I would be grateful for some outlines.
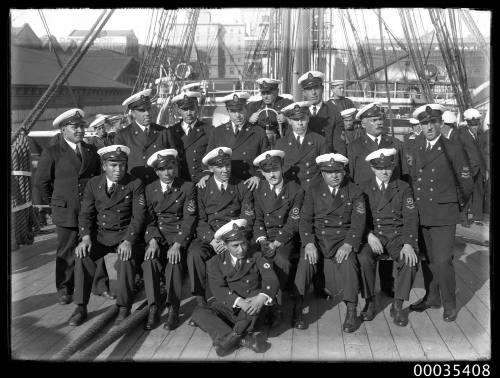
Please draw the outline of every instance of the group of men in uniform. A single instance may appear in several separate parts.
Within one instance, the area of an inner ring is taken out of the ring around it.
[[[403,309],[421,261],[427,295],[409,308],[418,311],[443,305],[445,322],[457,318],[453,261],[454,231],[482,168],[475,171],[460,144],[442,135],[443,107],[433,104],[421,106],[413,114],[423,132],[403,143],[384,132],[382,107],[374,103],[357,110],[339,89],[331,101],[323,101],[323,73],[311,70],[298,79],[306,101],[292,102],[278,95],[278,81],[266,78],[258,79],[263,101],[247,106],[248,93],[237,91],[224,98],[230,121],[215,128],[199,120],[199,92],[187,90],[172,99],[183,119],[167,128],[151,122],[151,89],[136,93],[123,102],[134,121],[116,134],[112,145],[95,147],[82,141],[85,123],[82,109],[66,111],[53,122],[63,133],[60,142],[43,152],[35,182],[53,208],[58,236],[56,283],[63,303],[74,301],[77,306],[69,321],[72,326],[84,323],[92,286],[101,285],[110,298],[104,255],[117,252],[118,290],[116,298],[119,323],[129,315],[138,274],[142,277],[150,311],[144,326],[147,331],[159,325],[163,282],[169,309],[165,329],[178,327],[183,277],[187,271],[191,291],[198,304],[188,324],[200,327],[212,336],[217,353],[222,356],[241,346],[257,351],[263,350],[251,333],[262,318],[273,326],[279,321],[284,292],[289,291],[293,299],[292,327],[307,328],[304,306],[312,283],[315,294],[323,299],[340,293],[347,309],[343,325],[344,332],[354,332],[360,318],[366,322],[375,318],[375,273],[379,255],[391,256],[380,268],[382,291],[394,298],[390,313],[399,327],[407,325],[407,314]],[[355,120],[364,132],[342,137],[344,125]],[[269,129],[285,130],[271,150],[265,129]],[[275,119],[263,122],[258,115],[267,108],[278,110]],[[365,304],[358,318],[357,305],[360,291]],[[98,117],[93,123],[100,125],[104,120]],[[397,267],[394,280],[392,263]]]

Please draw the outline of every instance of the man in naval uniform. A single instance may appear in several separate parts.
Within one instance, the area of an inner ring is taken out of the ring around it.
[[[320,135],[309,130],[309,124],[310,120],[309,109],[310,103],[304,101],[290,104],[281,110],[288,120],[290,126],[290,130],[284,137],[277,141],[276,148],[285,152],[283,168],[283,174],[285,178],[290,181],[294,181],[306,190],[314,179],[319,176],[319,170],[316,165],[315,160],[317,156],[327,153],[328,149],[325,139]]]
[[[471,197],[464,210],[468,224],[471,220],[477,224],[482,225],[483,217],[483,208],[485,193],[485,183],[489,176],[487,169],[485,154],[481,146],[480,138],[481,134],[480,128],[481,118],[480,112],[477,109],[471,108],[464,111],[464,118],[468,125],[459,130],[458,134],[458,138],[464,148],[471,170],[471,176],[474,182],[474,189]]]
[[[59,304],[67,304],[71,302],[74,289],[74,267],[75,263],[74,250],[78,242],[78,216],[85,187],[89,179],[100,174],[100,169],[99,157],[94,146],[88,144],[83,141],[84,133],[87,125],[84,119],[85,114],[82,109],[75,108],[61,113],[53,122],[53,128],[60,128],[59,140],[42,151],[35,178],[35,185],[40,194],[41,204],[50,204],[53,223],[56,225],[57,243],[55,271],[56,288],[59,293]],[[109,290],[109,280],[104,260],[97,261],[97,269],[92,291],[109,299],[114,299]]]
[[[456,143],[441,137],[442,115],[444,108],[437,104],[427,104],[416,109],[412,116],[420,121],[425,139],[417,139],[415,148],[409,158],[416,204],[419,214],[420,231],[419,242],[419,250],[425,254],[427,260],[422,262],[422,270],[426,292],[423,298],[410,306],[410,310],[419,312],[431,308],[439,308],[442,302],[444,308],[443,319],[448,322],[454,321],[457,316],[456,301],[456,286],[453,262],[456,224],[460,222],[459,212],[471,195],[473,188],[473,182],[470,169],[463,149]]]
[[[295,278],[295,286],[298,296],[294,310],[293,319],[294,327],[301,329],[306,327],[302,312],[304,298],[314,275],[319,274],[324,275],[326,287],[334,295],[337,281],[343,290],[343,299],[347,307],[346,315],[343,325],[344,332],[354,332],[358,325],[356,311],[359,287],[359,270],[356,257],[365,229],[366,217],[365,198],[360,188],[347,179],[345,168],[348,163],[348,159],[342,155],[330,153],[318,156],[316,160],[322,174],[322,178],[315,181],[306,192],[299,222],[299,230],[302,246],[300,257]]]
[[[341,137],[342,131],[344,127],[343,120],[339,108],[330,101],[323,102],[323,83],[324,73],[317,71],[309,71],[304,74],[298,79],[298,83],[301,87],[303,91],[304,100],[311,102],[309,109],[310,113],[309,130],[317,133],[325,138],[327,146],[329,152],[334,152],[346,155],[346,148],[345,143]]]
[[[258,353],[266,351],[251,334],[259,317],[265,313],[265,306],[273,305],[273,300],[279,288],[279,282],[268,260],[259,251],[250,256],[248,246],[247,223],[246,219],[237,219],[229,222],[219,228],[214,237],[224,245],[224,251],[210,259],[207,263],[208,281],[216,300],[209,305],[196,306],[192,318],[199,327],[208,333],[213,341],[217,355],[224,356],[229,354],[241,346],[248,348]]]
[[[331,84],[332,97],[328,100],[338,107],[341,112],[344,110],[354,108],[356,107],[350,98],[344,97],[345,80],[333,80]]]
[[[246,185],[252,190],[258,186],[261,176],[255,169],[252,164],[253,159],[265,151],[269,149],[269,143],[264,130],[260,127],[254,126],[247,121],[247,100],[250,95],[246,92],[235,92],[226,96],[222,100],[226,103],[226,108],[229,114],[230,121],[215,128],[210,136],[207,151],[211,151],[217,147],[223,146],[228,147],[232,150],[231,162],[232,166],[231,170],[234,177],[243,180]],[[203,187],[208,176],[207,175],[198,186]]]
[[[173,97],[171,103],[176,105],[182,117],[182,120],[170,126],[168,129],[173,146],[178,152],[177,158],[179,171],[179,177],[196,184],[204,174],[203,172],[204,168],[201,162],[206,153],[210,133],[214,128],[203,121],[199,120],[200,110],[198,103],[198,98],[202,95],[198,92],[187,91]]]
[[[97,149],[111,145],[113,142],[108,135],[106,128],[108,124],[107,115],[98,115],[94,121],[89,125],[89,128],[93,128],[96,132],[97,135],[90,138],[88,143],[93,145]]]
[[[148,165],[153,167],[159,179],[148,185],[145,190],[146,202],[148,210],[149,222],[145,234],[145,240],[148,246],[145,255],[145,260],[160,256],[160,260],[165,266],[165,279],[169,309],[168,318],[163,328],[170,330],[175,329],[179,323],[179,311],[182,288],[183,268],[186,263],[186,254],[193,235],[196,218],[196,192],[193,183],[177,176],[178,164],[178,152],[174,149],[166,149],[154,153],[148,160]],[[150,330],[156,326],[158,319],[157,313],[152,314],[151,310],[144,329]],[[155,291],[159,289],[159,277],[155,277],[153,283]]]
[[[281,305],[281,293],[288,287],[292,287],[291,277],[292,271],[291,255],[299,250],[298,229],[300,213],[304,196],[304,191],[297,183],[283,178],[283,160],[285,153],[280,150],[271,150],[259,155],[252,163],[259,168],[267,181],[253,191],[255,218],[253,236],[261,251],[266,258],[273,262],[273,268],[279,279],[281,292],[278,298],[278,304]],[[276,322],[280,316],[280,312],[276,311],[273,318],[270,322]]]
[[[250,189],[240,180],[232,176],[231,149],[227,147],[219,147],[208,152],[201,162],[208,166],[209,170],[213,173],[207,181],[204,188],[197,188],[198,222],[196,233],[198,237],[191,244],[188,253],[187,262],[190,279],[190,287],[192,294],[196,296],[197,301],[200,305],[206,303],[206,263],[213,255],[222,253],[225,249],[224,243],[214,237],[215,232],[226,223],[232,219],[239,217],[247,219],[250,228],[253,224],[254,218],[253,200]]]
[[[341,113],[344,122],[343,139],[345,141],[346,145],[352,142],[363,134],[362,129],[363,128],[357,127],[355,117],[357,110],[356,108],[349,108],[341,111]]]
[[[457,123],[457,119],[455,113],[452,112],[447,110],[448,111],[444,111],[442,116],[443,122],[443,126],[441,130],[441,134],[446,138],[449,140],[452,140],[457,141],[458,136]]]
[[[393,176],[393,172],[395,164],[394,159],[397,153],[396,149],[392,148],[388,149],[383,148],[370,153],[365,159],[370,163],[373,176],[359,185],[368,198],[367,215],[367,242],[361,248],[357,256],[361,270],[362,295],[365,300],[365,305],[359,316],[365,321],[371,321],[375,316],[374,300],[377,257],[389,255],[395,263],[396,267],[395,291],[393,304],[390,312],[395,324],[399,326],[406,326],[408,319],[402,308],[404,300],[408,300],[417,270],[418,258],[416,252],[418,248],[418,212],[414,203],[413,193],[409,184]]]
[[[130,150],[130,155],[128,161],[128,173],[142,180],[145,186],[155,180],[156,176],[153,169],[146,164],[147,160],[152,153],[160,150],[172,147],[166,128],[156,124],[151,121],[151,100],[150,102],[151,89],[146,89],[131,96],[124,101],[121,105],[127,107],[134,121],[125,128],[118,131],[115,136],[114,143],[127,146]]]
[[[348,145],[347,147],[349,163],[349,173],[354,182],[358,184],[365,180],[373,175],[370,165],[366,160],[366,156],[375,151],[381,148],[394,148],[398,151],[394,159],[395,165],[393,175],[396,178],[402,178],[402,165],[403,147],[401,142],[397,139],[388,135],[384,135],[384,114],[379,104],[375,103],[371,103],[361,108],[357,113],[356,118],[361,121],[361,125],[365,129],[366,133]],[[390,260],[381,260],[379,263],[379,273],[382,292],[393,298],[393,262]]]
[[[418,136],[421,135],[422,130],[419,121],[414,118],[410,118],[409,121],[411,128],[410,132],[404,135],[403,140],[404,144],[411,143],[413,143]]]
[[[277,139],[280,138],[278,122],[282,125],[282,132],[284,136],[287,125],[286,119],[281,112],[282,109],[293,102],[292,100],[282,97],[278,95],[279,90],[278,87],[280,81],[272,78],[260,78],[256,80],[259,87],[262,100],[258,101],[250,102],[247,104],[249,117],[249,123],[260,126],[264,130],[268,129],[274,133]],[[273,109],[277,111],[278,115],[272,111],[265,111],[265,109]]]
[[[80,242],[75,250],[76,257],[75,268],[75,290],[74,301],[77,306],[69,321],[70,325],[77,326],[83,323],[87,317],[87,306],[90,295],[90,287],[95,271],[95,261],[109,253],[117,253],[117,271],[118,291],[117,296],[118,316],[114,325],[120,324],[129,314],[133,301],[134,278],[136,261],[135,254],[137,246],[137,241],[141,240],[145,223],[146,211],[146,205],[144,195],[144,187],[141,181],[127,173],[127,158],[130,152],[128,147],[121,145],[112,145],[100,149],[97,154],[101,155],[103,174],[91,179],[86,186],[79,219]],[[150,307],[158,305],[159,293],[152,290],[154,277],[158,276],[156,269],[158,261],[154,259],[147,259],[142,264],[144,275],[146,296]]]

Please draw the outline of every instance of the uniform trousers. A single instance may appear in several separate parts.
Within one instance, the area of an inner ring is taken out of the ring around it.
[[[193,312],[192,319],[200,328],[209,334],[213,341],[225,336],[233,331],[239,335],[254,331],[254,328],[257,321],[267,310],[266,306],[264,306],[258,315],[249,315],[240,309],[236,309],[230,308],[225,305],[215,301],[212,304],[198,305]]]
[[[384,254],[389,254],[396,266],[395,290],[394,299],[409,300],[409,294],[415,278],[417,270],[417,265],[410,267],[400,257],[400,253],[403,243],[399,237],[388,240],[382,237],[378,237],[384,248]],[[375,295],[375,285],[376,275],[377,255],[372,250],[368,243],[362,246],[357,256],[360,267],[361,279],[361,292],[363,298],[369,298]]]
[[[208,243],[199,239],[195,239],[191,244],[187,256],[187,264],[189,275],[191,293],[196,296],[206,297],[207,286],[207,281],[206,262],[216,254],[212,246]]]
[[[311,264],[305,257],[305,249],[301,247],[301,251],[294,282],[296,292],[304,298],[308,292],[309,287],[312,282],[315,275],[319,275],[324,277],[325,286],[334,296],[338,290],[337,288],[341,288],[343,293],[343,300],[350,302],[357,303],[359,287],[359,269],[354,250],[350,253],[347,259],[338,264],[334,256],[326,259],[320,249],[318,249],[318,256],[316,264]]]
[[[170,245],[166,244],[160,246],[160,255],[159,260],[161,263],[161,271],[165,278],[165,285],[167,292],[167,303],[178,306],[181,300],[183,273],[186,266],[186,249],[182,247],[180,248],[181,258],[179,263],[175,264],[168,262],[167,253]]]
[[[455,240],[456,224],[451,225],[439,226],[425,226],[421,225],[419,228],[419,248],[425,255],[428,261],[422,261],[422,270],[427,298],[427,302],[435,304],[442,303],[445,310],[456,309],[456,297],[455,293],[456,285],[455,274],[453,262],[454,254],[453,248]]]
[[[66,227],[56,226],[57,240],[56,265],[56,286],[57,290],[60,295],[72,295],[74,291],[75,248],[78,244],[78,227]],[[97,295],[101,294],[105,291],[110,291],[109,286],[109,279],[104,258],[96,260],[96,269],[92,288],[92,292]]]
[[[96,260],[102,258],[109,253],[116,253],[117,244],[112,246],[105,246],[97,241],[93,241],[90,252],[85,258],[76,258],[75,263],[75,289],[74,302],[79,305],[87,305],[90,298],[90,286],[96,272]],[[118,258],[116,262],[117,272],[118,289],[116,302],[118,306],[131,307],[133,301],[133,297],[135,278],[135,270],[136,264],[135,255],[138,245],[132,245],[132,256],[128,261],[123,261]],[[143,269],[146,295],[149,304],[158,303],[160,299],[159,281],[159,277],[161,265],[156,258],[151,260],[144,260],[141,265]]]
[[[472,215],[472,220],[483,221],[483,208],[485,200],[485,186],[483,173],[479,172],[474,178],[474,185],[473,192],[471,196],[466,205],[467,213]]]

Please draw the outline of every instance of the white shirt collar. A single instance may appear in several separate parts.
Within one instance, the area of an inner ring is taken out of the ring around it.
[[[187,131],[190,127],[192,128],[196,122],[196,120],[194,123],[190,125],[186,123],[183,121],[182,120],[181,126],[185,134],[187,135]]]
[[[279,184],[277,184],[275,188],[274,189],[275,189],[275,193],[278,195],[281,191],[283,187],[284,183],[283,179]],[[273,190],[273,186],[273,185],[269,183],[271,191]]]
[[[377,184],[379,189],[381,189],[381,186],[383,181],[381,180],[377,177],[375,177],[376,179]],[[388,187],[388,183],[385,184],[386,188]]]
[[[439,139],[441,136],[441,134],[439,134],[435,139],[431,141],[427,140],[428,143],[430,143],[432,149],[433,147]],[[427,144],[426,145],[427,147]]]
[[[231,260],[233,267],[236,265],[236,261],[239,260],[231,254],[230,253]]]
[[[117,183],[110,180],[109,179],[106,175],[107,187],[108,189],[111,188],[112,184],[117,184]]]
[[[374,136],[368,133],[365,134],[372,140],[377,143],[377,138],[381,137],[381,135],[377,136]]]
[[[336,194],[335,195],[338,193],[339,187],[336,188],[335,193],[334,192],[334,190],[335,188],[329,185],[328,186],[328,187],[330,191],[331,194]]]
[[[136,121],[135,121],[138,126],[139,126],[144,133],[145,130],[145,126],[144,126],[140,124]]]
[[[477,138],[473,133],[469,127],[468,130],[472,137],[475,139]]]
[[[227,189],[228,182],[226,182],[224,183],[216,179],[214,175],[214,179],[217,186],[220,191],[221,189],[221,185],[224,184],[225,184],[224,187],[225,185],[225,189]]]
[[[448,139],[450,139],[451,131],[452,133],[452,128],[449,128],[449,129],[446,135],[444,133],[443,135]]]
[[[78,144],[76,144],[72,142],[71,142],[65,138],[64,137],[65,142],[74,150],[72,151],[76,151],[77,145]]]
[[[304,135],[300,135],[300,143],[302,143],[304,139],[305,135],[304,133]],[[299,135],[293,131],[294,139],[298,139],[297,138]]]
[[[316,110],[316,114],[318,113],[322,106],[323,102],[324,101],[321,101],[317,104],[311,105],[309,108],[309,109],[312,115],[313,113],[314,115],[314,111],[313,110],[315,106]]]
[[[168,184],[165,183],[160,180],[161,188],[163,193],[168,190],[168,188],[172,186],[172,183]]]
[[[235,123],[231,121],[231,123],[233,130],[238,129],[240,132],[242,128],[243,127],[240,127],[236,126],[236,124]]]

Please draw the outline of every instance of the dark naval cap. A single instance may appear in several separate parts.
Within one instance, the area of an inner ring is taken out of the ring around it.
[[[225,242],[245,240],[248,240],[247,221],[244,219],[235,219],[237,220],[232,220],[221,227],[217,231],[214,235],[215,239],[223,240]]]
[[[290,118],[288,119],[299,120],[305,118],[309,113],[309,106],[313,104],[312,103],[308,101],[303,101],[299,102],[295,102],[286,106],[286,107],[282,108],[281,112],[283,113],[285,117]]]
[[[102,161],[127,161],[130,151],[129,147],[122,145],[110,145],[112,146],[103,147],[97,151]]]
[[[395,164],[394,158],[397,152],[396,149],[392,148],[389,149],[385,148],[384,149],[380,149],[373,152],[368,155],[365,159],[365,161],[369,162],[373,168],[378,169],[384,169],[393,168]]]
[[[422,106],[421,106],[415,110],[413,114],[413,118],[415,118],[421,123],[427,123],[433,120],[441,121],[444,110],[444,106],[437,104],[427,104]]]

